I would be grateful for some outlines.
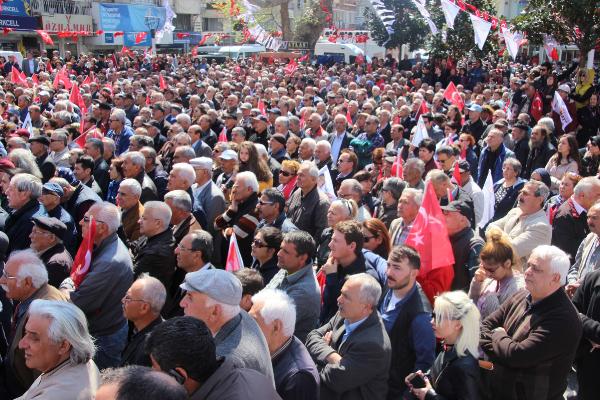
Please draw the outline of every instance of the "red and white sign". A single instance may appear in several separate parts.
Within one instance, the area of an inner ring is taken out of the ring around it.
[[[74,31],[78,32],[82,31],[89,32],[93,32],[92,16],[84,15],[55,14],[52,16],[42,16],[42,20],[43,30],[49,33],[55,33],[67,31]]]

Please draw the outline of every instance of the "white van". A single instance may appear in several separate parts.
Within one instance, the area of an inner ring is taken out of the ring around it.
[[[245,44],[247,45],[231,46],[221,46],[217,53],[223,56],[229,57],[232,59],[244,58],[248,58],[256,54],[266,51],[266,49],[264,46],[257,44]]]
[[[20,52],[16,51],[6,51],[0,50],[0,56],[3,56],[8,62],[8,57],[12,55],[15,56],[19,66],[22,66],[23,56]]]
[[[364,57],[369,63],[370,57],[366,56],[365,53],[361,48],[354,44],[348,43],[334,43],[327,41],[323,42],[317,42],[315,46],[315,50],[314,55],[318,57],[319,56],[331,56],[335,58],[339,58],[343,57],[345,63],[353,63],[356,57],[360,55]]]

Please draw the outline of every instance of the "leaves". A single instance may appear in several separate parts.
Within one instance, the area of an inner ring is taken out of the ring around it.
[[[365,9],[365,17],[368,27],[372,33],[373,38],[380,46],[387,41],[386,48],[397,48],[404,44],[409,44],[412,51],[422,47],[426,37],[430,32],[425,20],[423,19],[414,5],[411,0],[397,0],[392,3],[388,1],[384,1],[386,6],[395,13],[396,19],[393,27],[394,33],[390,39],[384,26],[376,14],[369,8]]]

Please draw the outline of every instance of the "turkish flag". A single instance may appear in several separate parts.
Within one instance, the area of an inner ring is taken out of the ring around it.
[[[397,154],[396,159],[392,166],[391,171],[391,175],[397,177],[401,179],[403,178],[403,161],[404,161],[401,156],[401,152],[399,149]]]
[[[84,102],[77,83],[74,83],[70,95],[69,101],[76,105],[80,108],[85,107]]]
[[[36,30],[36,31],[41,37],[44,43],[48,45],[54,45],[54,43],[49,34],[43,30]]]
[[[32,80],[35,85],[39,85],[39,81],[38,74],[33,74],[32,76]]]
[[[201,39],[198,44],[200,46],[204,45],[208,39],[213,35],[209,33],[208,33],[204,35],[203,35]]]
[[[464,102],[457,89],[453,82],[450,82],[444,92],[444,98],[451,103],[459,108],[460,111],[462,111],[464,107]]]
[[[418,120],[420,116],[429,112],[426,101],[424,98],[421,102],[420,107],[416,114],[415,119],[416,120]]]
[[[266,108],[263,100],[261,99],[259,99],[258,104],[258,108],[260,111],[262,115],[266,116],[267,114],[266,112]]]
[[[350,110],[348,109],[347,108],[346,117],[347,122],[349,125],[353,125],[353,122],[352,117],[350,113]]]
[[[284,69],[286,75],[292,75],[298,69],[298,65],[294,59],[292,59],[289,63]]]
[[[74,259],[71,271],[71,278],[74,282],[75,288],[78,288],[85,278],[90,269],[93,246],[96,228],[96,222],[94,218],[90,216],[90,219],[87,234],[83,239]]]
[[[461,179],[460,170],[458,162],[455,162],[453,171],[453,175],[452,175],[458,186],[462,186]]]
[[[530,113],[533,118],[537,121],[543,117],[542,110],[543,109],[543,105],[541,97],[538,91],[536,91],[531,104]]]
[[[113,36],[116,38],[117,37],[123,36],[124,34],[124,32],[122,31],[116,31],[118,32],[114,32]]]
[[[165,90],[167,89],[167,85],[166,83],[163,75],[159,75],[159,86],[160,90]]]
[[[234,272],[244,268],[243,262],[237,241],[235,233],[232,233],[230,239],[228,253],[225,266],[226,271]]]
[[[298,62],[301,62],[308,61],[310,57],[310,55],[311,54],[307,53],[306,54],[299,58],[298,57]]]
[[[23,78],[19,72],[19,70],[13,66],[11,72],[11,82],[20,85],[28,86],[27,80]]]
[[[147,35],[147,32],[137,32],[135,36],[135,44],[138,44],[144,41]]]
[[[95,82],[95,78],[93,70],[89,75],[87,75],[82,84],[92,84],[90,83]]]
[[[418,214],[407,237],[405,244],[416,249],[420,256],[421,264],[418,279],[429,299],[432,300],[438,294],[449,290],[454,275],[453,266],[455,261],[446,226],[446,222],[433,187],[429,181],[426,185],[424,197]]]
[[[218,137],[218,142],[228,142],[226,131],[226,127],[223,127],[223,128]]]

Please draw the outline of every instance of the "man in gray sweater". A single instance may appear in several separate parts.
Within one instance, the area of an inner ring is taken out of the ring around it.
[[[201,320],[207,325],[214,337],[217,355],[226,357],[239,367],[254,369],[267,377],[274,384],[274,376],[267,342],[255,320],[239,307],[242,296],[242,286],[240,282],[232,273],[218,269],[204,269],[199,271],[188,273],[180,287],[187,292],[180,304],[186,316],[190,316]]]

